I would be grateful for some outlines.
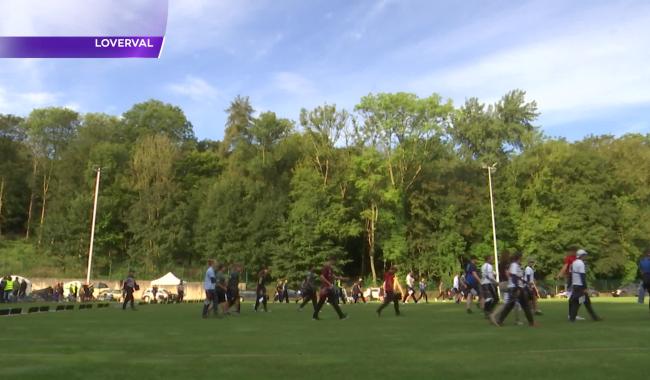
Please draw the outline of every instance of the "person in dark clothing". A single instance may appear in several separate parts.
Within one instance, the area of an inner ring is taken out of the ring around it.
[[[593,310],[587,290],[586,267],[584,260],[586,260],[588,254],[585,250],[581,249],[576,252],[576,258],[571,265],[570,270],[572,291],[569,302],[569,318],[570,322],[575,322],[577,314],[581,304],[583,304],[594,321],[600,321],[601,319]]]
[[[427,283],[425,278],[421,276],[420,278],[419,285],[419,291],[420,293],[418,298],[418,302],[422,300],[422,298],[424,298],[426,303],[428,303],[428,297],[426,291],[427,287]]]
[[[123,291],[125,294],[123,305],[123,310],[126,310],[127,305],[130,301],[130,306],[132,310],[136,310],[134,306],[134,297],[133,295],[136,290],[139,290],[139,286],[136,282],[134,278],[134,272],[130,270],[127,278],[123,283]]]
[[[395,274],[397,269],[395,266],[391,266],[388,271],[384,275],[384,282],[383,286],[384,292],[384,298],[383,302],[376,311],[376,312],[380,318],[382,310],[392,302],[393,302],[396,316],[400,316],[399,303],[401,296],[396,293],[395,290],[396,285],[395,280]]]
[[[505,319],[515,306],[517,302],[522,306],[530,327],[535,327],[536,325],[533,318],[533,314],[530,307],[528,294],[526,290],[526,286],[523,280],[523,272],[520,265],[521,257],[521,253],[516,253],[511,257],[512,261],[507,273],[509,281],[508,286],[508,297],[505,303],[501,309],[494,312],[489,317],[491,322],[496,326],[500,327]]]
[[[363,285],[363,280],[364,279],[360,278],[353,284],[352,291],[352,296],[355,304],[357,303],[360,298],[365,304],[366,300],[363,294],[362,283]]]
[[[642,292],[646,291],[650,292],[650,249],[645,251],[645,256],[640,260],[639,265],[639,270],[641,274],[643,283],[642,286],[644,287],[640,290],[640,294],[644,294]]]
[[[182,280],[180,280],[180,282],[178,286],[177,287],[177,295],[178,293],[177,303],[181,303],[184,301],[185,289],[184,281]]]
[[[239,281],[240,275],[242,268],[240,264],[235,264],[231,269],[227,287],[227,292],[228,306],[231,313],[235,313],[239,314],[241,306],[240,303],[239,285]]]
[[[302,284],[301,287],[302,302],[297,310],[302,311],[304,307],[307,303],[311,301],[313,306],[313,309],[316,310],[317,304],[316,292],[315,281],[315,275],[316,269],[312,269],[314,270],[308,271]]]
[[[260,303],[262,304],[265,312],[269,311],[267,310],[267,295],[266,284],[268,273],[268,268],[263,268],[258,274],[258,280],[256,290],[256,300],[254,309],[257,313]]]
[[[465,282],[467,287],[466,312],[468,313],[472,313],[471,306],[474,296],[479,297],[479,303],[482,299],[481,295],[480,284],[481,280],[478,273],[478,269],[476,264],[477,258],[473,255],[465,268]]]
[[[24,278],[21,282],[19,289],[18,298],[21,299],[22,299],[26,296],[27,282]]]
[[[284,279],[282,283],[281,292],[282,296],[280,301],[281,303],[283,299],[285,303],[289,303],[288,283],[288,279]]]
[[[322,269],[320,277],[321,285],[318,304],[317,304],[313,314],[313,320],[319,320],[319,312],[327,300],[334,309],[340,320],[347,319],[347,315],[342,312],[338,303],[334,280],[337,279],[333,272],[333,266],[335,263],[335,258],[331,256]]]

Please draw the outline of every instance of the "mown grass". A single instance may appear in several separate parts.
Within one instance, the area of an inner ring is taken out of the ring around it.
[[[478,312],[468,315],[461,306],[448,303],[402,306],[403,316],[396,318],[388,307],[380,319],[374,313],[377,304],[342,306],[351,318],[340,322],[328,305],[324,310],[321,321],[312,321],[310,312],[296,312],[295,305],[270,305],[271,313],[253,313],[251,304],[243,304],[242,315],[219,319],[201,320],[200,315],[201,304],[141,306],[136,313],[115,308],[25,315],[0,319],[0,368],[3,378],[24,379],[197,379],[201,378],[260,379],[488,379],[647,379],[647,361],[650,356],[650,313],[647,306],[637,305],[632,297],[619,300],[601,299],[595,301],[595,308],[606,320],[599,323],[587,321],[568,324],[566,302],[555,301],[541,303],[545,315],[538,318],[540,328],[516,326],[511,316],[502,329],[489,325]]]

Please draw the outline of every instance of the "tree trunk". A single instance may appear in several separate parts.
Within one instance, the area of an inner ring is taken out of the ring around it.
[[[3,176],[0,181],[0,238],[2,235],[2,218],[3,200],[4,192],[5,180]]]
[[[34,195],[34,189],[35,185],[37,168],[38,162],[33,158],[33,165],[32,180],[30,188],[30,200],[28,210],[28,216],[26,228],[25,239],[28,240],[30,236],[31,222],[32,215],[33,211]]]
[[[43,230],[46,210],[46,206],[47,194],[49,190],[49,185],[50,181],[49,174],[43,174],[43,184],[42,201],[42,205],[40,218],[39,229],[38,244],[40,247],[42,240]]]
[[[377,281],[377,278],[374,260],[375,252],[375,236],[376,224],[378,213],[378,209],[374,201],[371,205],[371,215],[369,220],[367,220],[367,232],[369,260],[374,285]]]

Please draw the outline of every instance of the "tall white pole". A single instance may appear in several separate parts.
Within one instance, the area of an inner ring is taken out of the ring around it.
[[[493,240],[494,254],[496,278],[497,282],[500,282],[499,275],[499,267],[498,256],[497,243],[496,232],[495,217],[493,196],[491,176],[491,173],[494,168],[494,165],[486,167],[488,171],[489,189],[491,209],[492,228],[493,236]]]
[[[92,218],[91,233],[89,251],[87,272],[86,283],[88,286],[90,283],[90,277],[92,266],[92,261],[94,241],[95,228],[97,207],[99,187],[100,181],[101,169],[97,168],[96,180],[94,198],[93,213]]]

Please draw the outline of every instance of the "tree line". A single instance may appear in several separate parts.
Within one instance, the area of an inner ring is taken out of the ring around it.
[[[459,107],[437,94],[422,98],[410,93],[381,93],[364,96],[352,110],[346,110],[330,104],[302,110],[298,121],[281,118],[271,111],[257,113],[247,97],[237,96],[229,105],[223,140],[198,140],[181,108],[155,100],[138,103],[120,116],[97,113],[80,114],[67,108],[36,108],[28,116],[0,115],[0,242],[23,240],[34,247],[34,253],[62,273],[81,273],[86,265],[95,171],[100,166],[102,173],[95,241],[95,273],[103,275],[135,268],[144,276],[179,268],[200,268],[207,257],[242,263],[251,270],[268,265],[276,275],[296,279],[306,270],[317,267],[329,256],[338,256],[347,275],[380,278],[385,266],[394,264],[423,273],[430,278],[447,279],[460,271],[469,255],[484,256],[492,253],[492,234],[486,165],[497,165],[493,177],[498,245],[500,250],[519,251],[536,258],[539,274],[550,274],[560,267],[566,246],[579,245],[592,253],[594,275],[603,278],[636,278],[636,260],[650,244],[650,139],[649,135],[591,136],[575,142],[544,136],[536,123],[539,113],[535,102],[527,100],[524,91],[513,90],[491,105],[472,97]]]

